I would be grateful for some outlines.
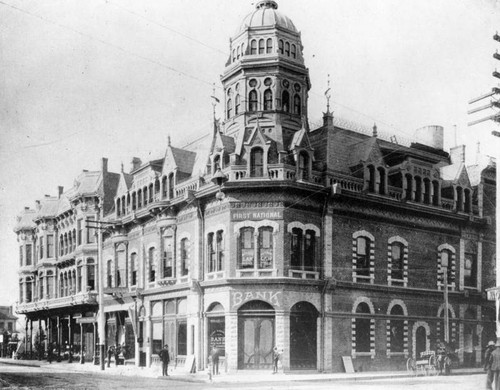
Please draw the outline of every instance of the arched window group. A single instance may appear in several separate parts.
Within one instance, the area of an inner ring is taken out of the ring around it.
[[[273,52],[273,42],[272,38],[262,38],[260,39],[252,39],[250,42],[250,53],[251,55],[255,55],[260,54],[258,55],[267,54],[272,54]],[[233,57],[233,62],[234,60],[234,55]],[[238,57],[235,58],[238,59]]]
[[[232,57],[231,55],[232,62],[236,62],[235,61],[240,59],[240,57],[244,56],[245,50],[245,45],[246,44],[242,43],[236,47],[233,48],[232,53]],[[255,45],[255,49],[256,51],[256,47]],[[254,49],[253,47],[251,50]]]
[[[315,226],[310,224],[304,225],[299,222],[293,222],[288,225],[288,231],[291,235],[290,246],[290,266],[292,270],[309,271],[317,271],[318,264],[317,263],[317,241],[320,235],[320,230]]]
[[[224,230],[216,230],[218,231],[208,233],[207,238],[207,246],[208,268],[208,273],[223,271],[224,269],[224,257],[225,249]]]

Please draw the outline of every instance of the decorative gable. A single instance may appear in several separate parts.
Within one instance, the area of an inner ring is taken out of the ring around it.
[[[456,180],[457,185],[461,186],[462,187],[471,187],[470,179],[469,178],[465,165],[462,164],[460,171]]]

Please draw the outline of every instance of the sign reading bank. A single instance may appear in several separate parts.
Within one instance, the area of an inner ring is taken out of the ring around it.
[[[231,307],[235,308],[247,302],[254,300],[261,300],[269,303],[275,307],[282,307],[283,302],[282,291],[277,291],[269,290],[267,291],[248,291],[244,292],[238,291],[232,292],[231,299]]]
[[[239,210],[230,212],[232,221],[256,220],[262,220],[266,219],[273,220],[278,220],[283,219],[283,212],[280,210]]]

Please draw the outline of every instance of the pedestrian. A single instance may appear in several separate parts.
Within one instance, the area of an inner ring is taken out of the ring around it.
[[[212,369],[213,375],[219,375],[219,351],[216,346],[215,344],[213,345],[212,346],[212,351],[211,349],[210,355],[212,359]]]
[[[164,376],[169,376],[168,373],[168,365],[170,361],[170,357],[167,344],[165,344],[164,348],[160,351],[159,356],[162,362],[163,377]]]
[[[114,346],[110,345],[108,348],[107,353],[107,359],[108,357],[107,365],[108,369],[110,367],[111,359],[111,358],[114,354]]]
[[[486,384],[486,389],[488,389],[492,390],[493,376],[493,372],[491,369],[491,355],[495,348],[495,342],[493,341],[489,341],[485,352],[484,361],[484,369],[487,373]]]
[[[490,363],[490,368],[493,374],[493,376],[495,384],[495,390],[500,390],[500,342],[498,339],[495,346],[495,348],[491,354],[489,359]]]
[[[273,356],[272,354],[273,360],[273,374],[278,373],[278,364],[280,357],[280,353],[277,346],[276,345],[273,349]]]
[[[47,360],[51,365],[53,358],[53,354],[52,345],[49,343],[47,347]]]
[[[118,344],[115,348],[114,353],[115,361],[115,365],[118,366],[119,364],[120,358],[121,348]]]

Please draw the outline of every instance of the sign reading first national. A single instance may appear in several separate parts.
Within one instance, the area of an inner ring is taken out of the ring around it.
[[[282,210],[270,210],[246,210],[244,211],[240,210],[236,211],[232,211],[231,216],[232,221],[252,220],[263,220],[267,219],[272,220],[276,220],[283,219],[283,214]]]

